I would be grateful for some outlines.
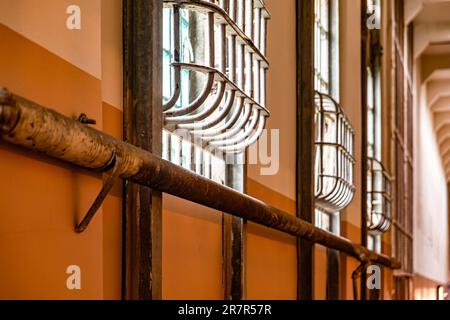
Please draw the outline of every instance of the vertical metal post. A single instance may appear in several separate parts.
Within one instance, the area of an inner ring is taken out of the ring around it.
[[[126,141],[161,157],[162,138],[162,0],[124,0],[124,136]],[[162,299],[162,294],[161,238],[162,222],[161,216],[162,208],[162,196],[161,192],[127,182],[124,188],[124,271],[123,298],[129,300],[141,300]]]
[[[315,112],[314,91],[314,1],[297,1],[296,17],[297,25],[297,157],[296,208],[298,217],[309,222],[313,222],[315,210],[314,195],[314,160],[315,141],[314,116]],[[314,251],[314,246],[311,242],[299,239],[297,244],[298,252],[298,299],[303,300],[312,300],[314,296],[314,275],[313,271]]]
[[[361,116],[362,129],[361,136],[362,146],[361,153],[361,192],[362,196],[361,207],[361,244],[365,247],[367,247],[368,234],[367,231],[367,203],[366,199],[367,195],[367,181],[368,159],[368,142],[367,144],[368,136],[368,111],[367,98],[368,94],[367,89],[367,81],[368,77],[367,68],[367,64],[370,53],[368,49],[370,45],[369,29],[367,27],[367,0],[361,0],[361,47],[361,82],[362,86],[361,97],[361,107],[362,105]],[[361,300],[366,300],[366,273],[364,269],[361,274],[360,291]]]
[[[224,250],[223,254],[224,264],[224,299],[237,301],[246,299],[246,278],[245,274],[246,268],[246,220],[226,214],[223,214],[223,246]],[[246,191],[246,167],[244,163],[245,154],[235,155],[235,161],[240,164],[227,164],[226,169],[227,181],[226,185],[243,193]],[[240,161],[236,161],[239,157]]]
[[[339,300],[340,298],[340,252],[333,249],[327,248],[327,279],[326,281],[327,285],[326,292],[327,300]],[[336,233],[339,231],[340,220],[340,216],[336,214],[330,215],[331,232]]]

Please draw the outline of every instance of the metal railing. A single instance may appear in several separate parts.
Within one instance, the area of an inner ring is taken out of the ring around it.
[[[109,177],[91,209],[76,230],[81,233],[86,228],[116,180],[120,178],[170,194],[265,226],[342,252],[354,257],[364,263],[371,262],[395,269],[400,268],[400,263],[395,259],[370,251],[362,245],[356,244],[347,239],[334,235],[279,209],[270,206],[256,199],[198,175],[162,159],[151,153],[119,140],[51,110],[10,93],[5,89],[0,89],[0,139],[92,171],[108,173]]]

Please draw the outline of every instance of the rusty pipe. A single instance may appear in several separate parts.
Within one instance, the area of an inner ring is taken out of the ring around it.
[[[116,161],[120,161],[120,178],[164,192],[265,226],[345,253],[362,261],[370,261],[394,269],[400,268],[400,262],[395,259],[375,253],[360,245],[316,227],[311,224],[249,196],[212,181],[162,159],[150,153],[112,137],[60,114],[53,110],[45,108],[20,97],[10,94],[4,89],[0,89],[0,139],[90,170],[106,172]]]

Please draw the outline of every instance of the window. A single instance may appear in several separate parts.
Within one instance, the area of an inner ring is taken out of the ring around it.
[[[393,161],[392,172],[395,180],[392,230],[393,238],[393,248],[394,256],[401,261],[402,267],[401,272],[395,275],[396,283],[396,299],[408,299],[412,297],[413,261],[413,242],[414,238],[413,227],[413,180],[414,172],[413,163],[414,159],[413,140],[413,87],[411,75],[413,59],[407,59],[413,55],[413,25],[405,25],[404,18],[404,0],[399,0],[394,2],[393,27],[393,64],[394,71],[392,75],[393,91],[393,102],[392,125]]]
[[[178,13],[175,15],[173,10],[169,10],[165,9],[163,12],[163,70],[163,101],[166,105],[168,103],[175,89],[174,86],[177,81],[174,79],[175,73],[171,69],[171,63],[178,60],[190,62],[193,55],[192,45],[189,38],[189,12],[186,10],[178,10]],[[189,103],[189,86],[188,88],[189,73],[185,70],[181,70],[181,82],[184,86],[180,94],[180,99],[176,103],[176,107],[180,108],[181,106]],[[173,27],[175,25],[179,25],[180,39],[175,41]],[[175,42],[179,43],[175,49]],[[178,18],[178,22],[174,20]],[[175,56],[179,54],[179,58]]]
[[[338,212],[349,204],[353,197],[354,190],[353,185],[353,168],[354,164],[353,153],[353,143],[354,135],[351,126],[338,103],[339,97],[339,19],[338,0],[315,0],[315,15],[314,27],[315,31],[314,44],[314,73],[316,96],[316,140],[315,183],[316,204],[315,225],[326,230],[338,233],[339,226],[335,224],[338,220]]]
[[[366,143],[367,147],[367,169],[366,180],[367,192],[366,196],[367,206],[367,222],[368,238],[367,240],[368,248],[377,252],[381,252],[381,237],[389,228],[391,224],[391,201],[390,178],[382,163],[382,115],[381,80],[381,55],[382,51],[381,46],[380,31],[376,29],[368,29],[366,42],[368,50],[366,54],[366,76],[367,80],[366,87],[367,98],[366,105],[367,118],[366,135],[367,139]],[[377,14],[379,20],[381,12],[370,12],[373,10],[380,10],[380,4],[378,0],[367,0],[368,15]]]
[[[316,90],[325,93],[329,93],[330,85],[329,67],[330,65],[330,16],[329,0],[315,0],[315,86]]]
[[[268,62],[265,56],[266,46],[266,27],[269,16],[262,0],[241,0],[199,1],[175,0],[165,2],[163,17],[164,38],[163,45],[163,107],[165,124],[163,135],[163,157],[177,164],[222,184],[226,181],[225,165],[230,158],[243,153],[246,148],[257,141],[264,129],[269,112],[266,108],[266,74],[268,67]]]
[[[339,71],[338,67],[339,63],[339,11],[338,0],[315,0],[315,18],[314,25],[315,33],[314,44],[315,89],[322,93],[331,95],[334,99],[339,100]]]

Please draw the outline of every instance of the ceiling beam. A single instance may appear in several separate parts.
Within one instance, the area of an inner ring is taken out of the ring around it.
[[[427,90],[427,106],[431,106],[437,102],[441,97],[449,97],[450,95],[450,79],[448,80],[435,80],[428,82],[426,90]]]
[[[436,71],[448,70],[450,74],[450,52],[445,54],[429,55],[422,55],[421,75],[422,83],[432,79],[435,74],[436,76]]]

